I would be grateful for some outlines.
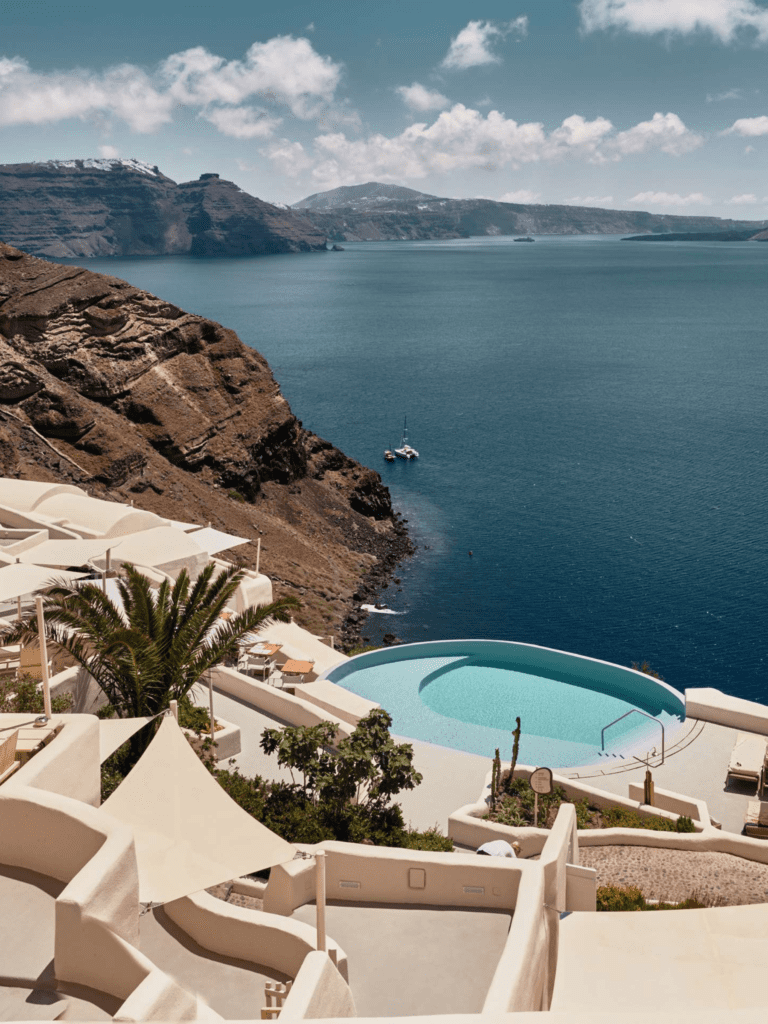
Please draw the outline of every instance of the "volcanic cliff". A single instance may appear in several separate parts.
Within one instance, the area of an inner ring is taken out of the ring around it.
[[[10,165],[0,165],[0,238],[32,254],[54,258],[104,256],[189,254],[199,256],[242,256],[258,254],[325,250],[325,236],[302,214],[266,203],[242,191],[235,183],[220,179],[217,174],[203,174],[198,181],[177,184],[154,167],[136,160],[96,159]]]
[[[264,358],[219,324],[190,314],[123,281],[75,267],[52,264],[0,243],[0,476],[73,482],[96,495],[134,504],[175,520],[207,522],[253,541],[233,553],[253,567],[258,537],[262,542],[261,568],[274,580],[276,593],[294,593],[304,605],[297,618],[318,633],[338,632],[354,595],[357,604],[410,548],[378,473],[361,466],[324,440],[302,428],[279,389]],[[355,614],[346,638],[354,639]]]

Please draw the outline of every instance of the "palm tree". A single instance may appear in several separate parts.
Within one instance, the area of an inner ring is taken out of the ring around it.
[[[116,581],[125,614],[97,584],[87,583],[80,586],[56,584],[47,590],[44,604],[46,637],[68,652],[94,679],[121,718],[153,716],[168,708],[171,700],[184,698],[209,669],[236,655],[241,637],[274,621],[289,621],[289,611],[301,606],[296,598],[286,597],[265,606],[251,608],[226,620],[219,618],[245,574],[232,565],[214,577],[215,565],[210,562],[193,583],[184,569],[174,584],[165,579],[157,590],[151,589],[150,580],[132,565],[124,563],[125,576]],[[130,762],[135,763],[153,736],[158,723],[152,723],[132,739]],[[33,616],[14,629],[15,639],[28,640],[38,635],[37,621]]]

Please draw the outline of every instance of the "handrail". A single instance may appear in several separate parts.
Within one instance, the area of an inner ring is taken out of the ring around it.
[[[604,734],[607,729],[633,713],[638,713],[655,722],[660,726],[662,732],[661,753],[661,764],[663,764],[665,759],[665,731],[663,723],[658,719],[636,708],[632,709],[610,723],[601,729],[601,747],[603,751],[605,750],[604,741]]]

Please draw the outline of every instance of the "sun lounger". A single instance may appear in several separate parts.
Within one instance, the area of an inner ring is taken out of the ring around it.
[[[15,758],[17,741],[19,733],[18,729],[9,736],[0,740],[0,783],[6,780],[16,769],[20,767],[20,763]]]
[[[768,801],[763,801],[755,800],[748,803],[745,819],[744,832],[748,836],[768,839]]]
[[[731,779],[759,783],[766,756],[767,741],[766,737],[749,733],[738,733],[728,768],[726,785]]]

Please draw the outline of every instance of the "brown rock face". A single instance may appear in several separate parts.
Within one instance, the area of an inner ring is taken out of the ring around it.
[[[57,258],[120,255],[239,255],[325,250],[325,237],[302,214],[270,205],[240,190],[234,183],[222,180],[215,174],[203,175],[199,181],[178,185],[154,167],[132,160],[79,160],[36,164],[0,165],[0,238],[29,253]]]
[[[407,538],[393,515],[389,495],[378,474],[359,465],[330,444],[304,430],[281,393],[264,358],[219,324],[191,315],[120,280],[75,267],[55,265],[0,243],[0,476],[59,480],[76,483],[115,500],[128,501],[173,519],[211,523],[255,542],[234,550],[253,566],[256,538],[262,539],[262,567],[283,592],[297,593],[304,603],[303,622],[318,632],[336,631],[360,577],[394,565],[394,554],[407,551]]]

